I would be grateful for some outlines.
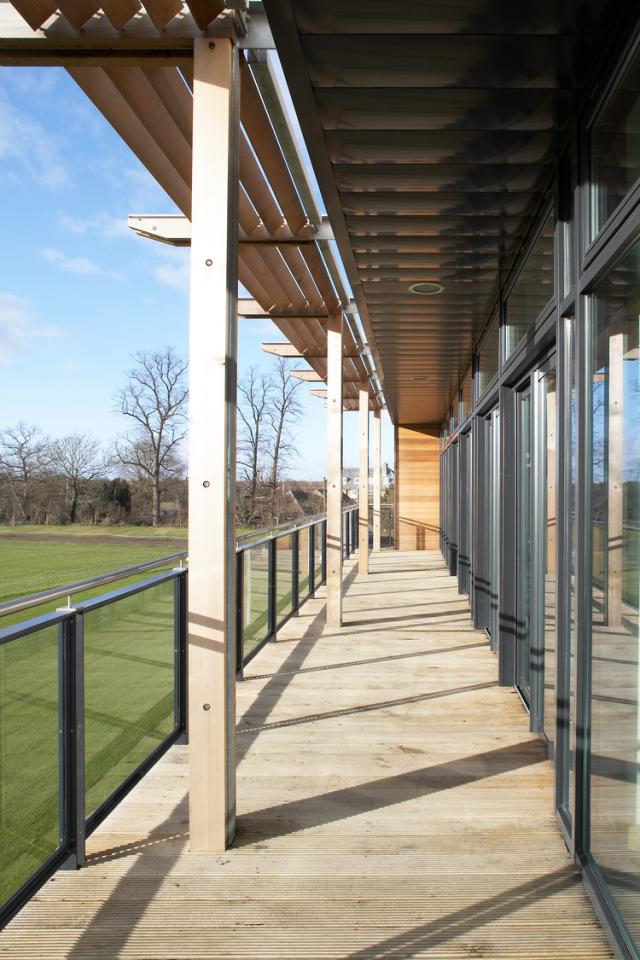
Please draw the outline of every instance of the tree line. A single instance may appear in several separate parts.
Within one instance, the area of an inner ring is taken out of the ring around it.
[[[238,386],[238,440],[237,453],[238,475],[238,520],[245,525],[267,524],[280,518],[283,511],[279,502],[282,491],[280,484],[287,470],[291,468],[297,455],[295,440],[295,427],[301,422],[303,410],[300,391],[304,381],[292,377],[292,364],[284,358],[278,358],[271,372],[265,373],[255,366],[250,367]]]
[[[188,409],[187,364],[170,346],[161,351],[137,353],[113,401],[127,428],[108,446],[90,433],[77,432],[54,438],[45,435],[38,426],[21,421],[0,431],[0,522],[26,524],[128,522],[158,525],[163,521],[182,525],[187,520],[186,467],[184,456]],[[265,374],[252,367],[238,386],[238,517],[243,524],[271,522],[277,509],[278,486],[295,453],[292,430],[303,413],[298,394],[302,382],[293,378],[288,362],[279,358],[272,373]]]

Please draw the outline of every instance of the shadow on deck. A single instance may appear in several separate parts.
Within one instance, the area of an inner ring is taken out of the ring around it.
[[[0,956],[15,958],[137,958],[278,960],[452,958],[608,958],[612,956],[555,826],[552,805],[552,770],[540,741],[532,737],[517,694],[497,686],[497,664],[484,635],[470,626],[468,604],[436,554],[384,553],[372,559],[370,578],[360,579],[351,561],[342,630],[325,628],[323,599],[312,599],[253,662],[238,689],[238,831],[235,847],[222,856],[189,853],[186,796],[187,748],[175,746],[90,839],[88,868],[77,873],[58,873],[0,936]]]

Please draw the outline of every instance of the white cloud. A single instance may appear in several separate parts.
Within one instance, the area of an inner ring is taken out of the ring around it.
[[[119,187],[128,190],[130,208],[130,212],[146,214],[169,212],[179,212],[165,192],[147,170],[141,166],[116,170],[116,174]]]
[[[9,101],[4,92],[0,88],[0,159],[7,164],[9,177],[15,180],[22,179],[25,175],[30,179],[52,190],[61,189],[69,183],[69,175],[60,154],[60,146],[58,140],[49,133],[33,118],[15,108]],[[16,167],[11,169],[12,162]]]
[[[151,241],[144,241],[152,245],[149,249],[153,251],[153,255],[157,262],[148,267],[149,274],[160,283],[182,293],[188,294],[190,281],[190,262],[189,251],[178,248],[173,248]]]
[[[272,320],[265,318],[241,318],[238,319],[240,327],[243,333],[247,333],[256,337],[262,340],[266,337],[273,339],[280,337],[280,332],[276,327]]]
[[[51,94],[56,84],[59,71],[54,68],[47,67],[45,68],[22,68],[18,70],[7,71],[5,75],[7,81],[13,89],[23,94],[29,94],[35,97],[42,97]]]
[[[188,293],[190,280],[189,269],[189,263],[176,265],[162,264],[151,268],[151,274],[156,280],[166,286],[184,293]]]
[[[29,302],[12,294],[0,292],[0,363],[9,363],[18,351],[25,346],[27,342],[34,339],[60,337],[62,333],[56,326],[39,325],[34,322]]]
[[[114,216],[106,213],[101,213],[92,218],[82,218],[62,213],[58,214],[58,222],[61,229],[76,236],[84,236],[88,234],[93,234],[101,238],[113,238],[133,235],[127,224],[127,218]]]
[[[41,256],[50,263],[65,271],[79,275],[98,275],[107,276],[113,279],[122,279],[122,275],[116,272],[110,271],[105,269],[99,264],[89,258],[84,256],[74,257],[70,257],[55,248],[45,248],[40,251]]]

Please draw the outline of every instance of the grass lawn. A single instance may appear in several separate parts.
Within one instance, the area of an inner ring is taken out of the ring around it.
[[[85,614],[85,755],[87,816],[95,810],[172,730],[174,725],[174,659],[173,582],[168,582]],[[57,625],[0,646],[0,903],[13,894],[58,848],[60,831],[59,646]],[[167,548],[166,531],[119,527],[107,540],[97,528],[0,528],[0,602],[179,551],[182,543]],[[245,651],[251,650],[265,634],[267,619],[267,549],[259,547],[245,553]],[[276,602],[279,620],[291,610],[292,551],[285,542],[277,552]],[[12,618],[0,617],[0,629],[64,605],[60,600]],[[125,580],[74,596],[75,602],[124,586]],[[301,570],[300,592],[303,596],[308,586],[307,570]],[[300,556],[304,566],[306,544],[303,540]],[[148,543],[140,542],[142,532],[149,532]]]
[[[165,545],[155,544],[151,539],[148,546],[128,545],[116,543],[101,544],[77,542],[41,542],[9,540],[0,537],[0,603],[19,597],[165,556],[171,553],[180,552],[181,547],[179,543],[170,551]],[[100,588],[104,593],[116,587],[107,586]],[[33,616],[44,611],[43,607],[28,615]]]
[[[174,654],[172,581],[85,614],[85,794],[87,815],[96,809],[110,794],[173,729]],[[59,659],[57,625],[0,646],[0,876],[0,903],[10,896],[58,848],[60,823]]]
[[[0,524],[0,535],[23,536],[70,537],[108,537],[116,540],[120,538],[138,537],[152,539],[187,539],[188,532],[186,528],[182,528],[162,526],[157,527],[126,525],[101,526],[76,524],[55,526],[49,525],[23,525],[15,526]]]
[[[165,583],[85,615],[85,754],[87,815],[97,808],[109,795],[173,729],[174,676],[173,583]],[[7,898],[56,850],[59,842],[59,667],[58,630],[56,625],[0,646],[0,903]],[[26,527],[0,527],[0,602],[181,551],[186,531],[164,528]],[[47,612],[64,603],[58,600],[12,618],[0,617],[0,628]],[[107,592],[139,579],[140,575],[75,596],[76,601]],[[157,541],[175,538],[175,546]],[[148,532],[148,544],[139,541]]]

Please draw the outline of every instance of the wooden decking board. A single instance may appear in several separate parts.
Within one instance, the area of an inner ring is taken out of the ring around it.
[[[386,553],[372,557],[370,578],[358,579],[350,565],[344,629],[325,629],[322,598],[314,599],[250,665],[247,680],[238,686],[238,834],[235,846],[222,856],[189,853],[186,793],[188,747],[174,747],[88,841],[89,863],[83,871],[58,873],[0,936],[0,957],[27,960],[201,960],[407,960],[422,957],[456,960],[472,957],[537,960],[597,960],[613,957],[555,825],[552,804],[553,772],[514,692],[496,685],[497,665],[482,632],[472,630],[467,605],[436,554]]]

